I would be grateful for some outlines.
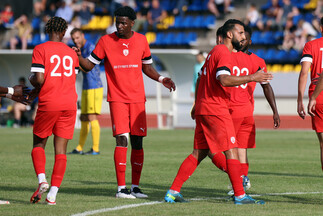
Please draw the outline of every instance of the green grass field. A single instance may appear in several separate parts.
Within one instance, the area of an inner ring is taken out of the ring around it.
[[[102,129],[101,136],[100,156],[68,155],[67,170],[57,198],[57,206],[49,206],[44,204],[45,195],[40,203],[33,205],[29,203],[30,197],[36,188],[38,183],[33,168],[30,154],[32,147],[32,132],[30,128],[16,129],[0,128],[0,157],[1,161],[0,170],[0,200],[9,200],[11,205],[0,205],[0,215],[70,215],[87,212],[95,215],[196,215],[294,215],[323,215],[323,181],[319,158],[319,148],[317,139],[313,131],[257,131],[257,148],[249,151],[249,176],[252,186],[247,194],[254,194],[256,198],[265,200],[266,204],[262,206],[256,205],[235,206],[232,202],[226,201],[229,182],[227,175],[216,168],[208,158],[203,161],[192,176],[184,185],[181,191],[185,199],[190,199],[190,203],[182,203],[170,204],[161,202],[167,190],[170,186],[182,161],[192,152],[193,130],[150,130],[144,141],[145,161],[141,182],[141,188],[149,195],[149,199],[141,200],[115,199],[116,181],[113,158],[115,142],[111,134],[111,129]],[[47,179],[50,180],[54,157],[53,152],[52,138],[50,138],[46,149],[47,161]],[[75,130],[75,140],[69,141],[68,152],[77,146],[79,130]],[[126,176],[127,185],[131,187],[131,167],[129,161]],[[91,141],[89,135],[85,150],[89,150]]]

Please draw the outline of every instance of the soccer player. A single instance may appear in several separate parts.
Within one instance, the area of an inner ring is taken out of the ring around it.
[[[33,51],[31,71],[32,73],[29,79],[34,88],[30,94],[30,101],[39,93],[39,103],[33,130],[33,148],[31,154],[34,167],[38,180],[39,186],[30,199],[30,203],[36,203],[40,200],[43,193],[47,191],[49,185],[46,179],[45,170],[46,158],[45,151],[45,147],[49,136],[54,135],[55,161],[51,178],[51,187],[46,199],[47,204],[52,205],[56,205],[56,196],[62,182],[66,168],[66,150],[68,142],[73,136],[77,106],[77,96],[75,86],[76,78],[79,68],[79,61],[75,52],[65,44],[61,42],[67,29],[67,23],[63,18],[57,17],[52,17],[47,23],[45,27],[45,31],[49,36],[49,41],[36,46]]]
[[[229,109],[233,122],[237,138],[239,159],[242,169],[242,173],[244,176],[243,183],[246,190],[250,188],[250,182],[248,176],[247,178],[249,167],[247,153],[247,149],[256,147],[255,138],[256,133],[255,130],[255,124],[253,116],[254,106],[254,100],[253,93],[256,86],[256,81],[233,87],[230,90],[230,96]],[[232,75],[239,76],[243,76],[254,73],[260,69],[262,69],[267,72],[265,61],[263,59],[252,53],[248,49],[251,42],[252,29],[248,26],[245,26],[245,30],[246,40],[243,41],[243,45],[240,52],[232,52],[232,65],[233,63]],[[280,125],[280,119],[276,104],[273,90],[269,82],[265,82],[261,84],[265,96],[273,112],[274,128],[277,129]],[[233,195],[233,191],[229,192],[229,194]]]
[[[100,126],[97,117],[101,112],[102,101],[103,95],[103,87],[102,82],[100,78],[100,73],[99,64],[90,71],[88,73],[82,72],[83,78],[83,85],[81,105],[81,114],[80,118],[81,122],[81,126],[79,142],[78,146],[70,153],[73,154],[83,154],[83,148],[91,125],[92,137],[92,147],[90,151],[84,153],[86,155],[99,155],[100,130]],[[83,57],[88,57],[94,49],[95,45],[89,41],[85,39],[83,31],[78,28],[76,28],[71,31],[71,37],[76,47],[80,49]]]
[[[323,94],[321,94],[322,88],[322,70],[323,66],[322,62],[323,58],[322,50],[323,44],[323,37],[307,42],[304,47],[302,56],[301,61],[301,70],[299,76],[298,84],[298,88],[297,111],[299,116],[304,120],[306,115],[303,101],[304,93],[307,81],[308,73],[309,69],[311,69],[311,82],[309,88],[309,93],[310,100],[308,106],[308,112],[311,116],[312,122],[312,129],[316,132],[320,145],[321,167],[323,172]],[[321,31],[323,34],[323,16],[320,21],[321,27]]]
[[[136,18],[136,12],[130,7],[127,6],[118,8],[115,12],[115,18],[117,31],[113,33],[101,37],[91,55],[86,59],[82,57],[79,48],[72,48],[77,52],[80,62],[81,67],[87,71],[91,70],[97,64],[104,59],[108,88],[108,100],[111,114],[113,135],[116,139],[116,146],[114,154],[114,158],[118,189],[116,195],[117,198],[145,198],[149,197],[140,190],[139,185],[144,160],[143,143],[143,138],[147,132],[145,106],[145,97],[142,71],[150,78],[161,83],[171,91],[175,89],[175,83],[169,78],[160,76],[152,66],[152,59],[149,46],[145,36],[131,30]],[[129,140],[132,148],[131,155],[132,177],[132,183],[131,192],[126,188],[125,177],[127,158],[127,149]]]
[[[244,30],[244,24],[240,21],[232,19],[226,21],[223,27],[224,39],[224,43],[214,47],[208,55],[205,63],[200,73],[200,78],[198,84],[195,106],[195,113],[196,125],[194,139],[194,148],[192,153],[185,159],[180,167],[171,187],[167,192],[164,198],[166,202],[183,202],[185,201],[180,193],[181,188],[183,184],[193,173],[201,161],[208,155],[209,151],[213,154],[220,152],[224,152],[227,159],[227,172],[234,190],[235,200],[235,204],[264,204],[264,201],[257,201],[246,194],[242,185],[241,170],[241,165],[238,159],[238,154],[234,128],[228,106],[229,99],[228,95],[229,91],[223,87],[236,86],[251,82],[266,82],[272,79],[272,75],[261,70],[251,75],[243,76],[231,76],[231,52],[234,48],[239,50],[245,37]]]

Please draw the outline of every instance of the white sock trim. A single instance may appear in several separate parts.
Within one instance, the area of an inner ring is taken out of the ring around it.
[[[58,193],[59,188],[56,186],[51,186],[50,190],[47,196],[47,199],[52,202],[55,202],[57,193]]]
[[[121,190],[126,188],[126,185],[122,185],[124,186],[118,186],[118,192],[122,191]]]
[[[235,197],[235,198],[240,199],[244,198],[246,195],[247,194],[242,194],[244,195],[236,196]]]
[[[47,182],[45,173],[42,173],[38,174],[37,179],[38,177],[39,184],[43,182]]]
[[[132,183],[131,190],[132,190],[136,187],[140,188],[139,187],[139,185],[133,185]]]
[[[169,192],[173,194],[178,194],[180,192],[170,189]]]

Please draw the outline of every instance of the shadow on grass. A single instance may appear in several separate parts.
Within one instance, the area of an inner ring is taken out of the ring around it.
[[[61,187],[59,193],[64,194],[82,196],[115,198],[116,188],[117,187],[115,182],[100,182],[82,181],[78,181],[85,184],[85,186],[76,185],[72,186],[66,185]],[[186,187],[184,183],[184,186],[181,192],[185,199],[192,199],[196,198],[201,200],[198,201],[203,201],[203,199],[208,202],[225,203],[232,204],[226,199],[230,197],[227,194],[227,190],[215,189],[211,188],[193,187]],[[312,197],[304,197],[304,195],[275,195],[275,198],[271,195],[264,194],[260,197],[256,197],[254,198],[258,199],[262,199],[262,197],[266,197],[264,200],[267,202],[280,203],[295,203],[304,204],[319,205],[323,205],[322,199],[315,199]],[[162,201],[170,185],[158,185],[154,184],[144,183],[142,186],[143,192],[147,193],[150,198],[142,200],[140,201]],[[10,186],[0,186],[0,191],[14,192],[29,191],[31,196],[36,188],[34,187]],[[22,197],[22,199],[10,199],[10,202],[18,203],[23,204],[29,204],[29,197]],[[0,197],[1,200],[7,200],[7,197]],[[86,185],[91,185],[91,187],[86,187]],[[98,187],[93,187],[94,184]]]
[[[305,174],[289,173],[283,173],[267,172],[262,172],[256,171],[258,172],[252,171],[250,171],[249,174],[262,175],[266,175],[264,176],[268,175],[281,176],[298,177],[303,177],[318,178],[322,178],[322,175],[311,175]]]
[[[270,198],[263,199],[267,202],[274,203],[289,203],[296,204],[313,205],[323,205],[322,199],[316,199],[312,197],[307,198],[303,197],[306,195],[278,195],[280,196],[275,195],[275,197],[279,197],[279,198],[272,199]],[[266,196],[268,197],[274,197],[272,196]],[[322,195],[317,194],[317,195],[321,196]],[[258,196],[257,199],[259,199]],[[267,195],[263,195],[265,196]]]

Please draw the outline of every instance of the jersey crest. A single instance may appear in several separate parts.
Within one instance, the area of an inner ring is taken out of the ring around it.
[[[124,56],[128,56],[129,52],[129,50],[128,49],[124,49],[123,52]]]
[[[123,43],[122,45],[126,47],[127,48],[123,50],[124,57],[125,55],[126,57],[129,53],[129,48],[128,50],[129,46],[129,42],[128,44]]]

